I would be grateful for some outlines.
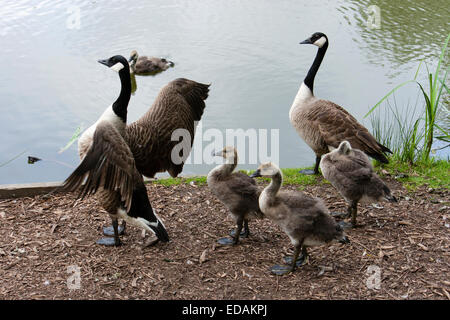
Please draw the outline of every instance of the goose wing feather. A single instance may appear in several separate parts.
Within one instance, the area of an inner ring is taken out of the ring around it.
[[[153,177],[155,173],[167,170],[173,176],[177,176],[183,167],[183,163],[179,164],[172,163],[172,150],[181,141],[172,141],[172,135],[176,129],[186,130],[189,135],[190,143],[189,147],[192,147],[195,127],[195,122],[200,120],[204,110],[205,104],[204,100],[208,97],[209,85],[203,84],[191,80],[179,78],[169,83],[161,89],[152,107],[138,120],[128,126],[126,130],[127,140],[132,151],[135,156],[136,164],[139,172],[149,177]],[[188,155],[182,154],[182,159],[186,159]],[[186,141],[184,136],[182,141]]]
[[[118,131],[110,124],[106,122],[102,122],[97,125],[91,146],[80,164],[70,176],[64,182],[63,187],[67,190],[72,191],[81,187],[79,197],[83,198],[87,195],[96,193],[99,188],[111,191],[119,191],[121,199],[128,213],[131,206],[133,192],[133,188],[136,184],[136,170],[134,158],[127,144]]]
[[[349,155],[330,154],[322,159],[324,162],[323,166],[327,166],[330,168],[329,173],[326,178],[332,182],[339,180],[340,184],[349,186],[352,185],[358,185],[369,182],[372,179],[373,171],[370,161],[364,153],[358,150],[353,149]]]
[[[324,100],[317,100],[311,107],[311,111],[308,115],[309,120],[315,125],[324,141],[327,146],[331,146],[337,148],[342,141],[346,140],[350,143],[352,147],[361,150],[370,156],[382,162],[387,163],[388,161],[383,152],[390,152],[390,150],[378,143],[365,127],[360,124],[357,120],[342,107],[330,101]]]
[[[256,183],[252,178],[245,174],[241,172],[235,172],[229,178],[226,183],[229,189],[235,193],[244,196],[253,198],[258,199],[259,194],[262,192],[257,188]]]

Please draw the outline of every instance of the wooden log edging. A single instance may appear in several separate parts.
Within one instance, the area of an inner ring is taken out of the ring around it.
[[[45,182],[43,183],[37,183],[15,184],[10,184],[0,185],[0,199],[6,199],[26,197],[31,197],[43,194],[61,192],[62,182]],[[146,183],[151,182],[157,179],[144,177],[144,182]],[[185,178],[196,177],[199,175],[187,175],[179,178]],[[164,178],[161,178],[162,181]]]
[[[38,183],[18,184],[14,184],[0,185],[0,199],[4,199],[26,197],[32,197],[32,196],[44,194],[52,192],[56,192],[60,191],[63,182],[47,182],[45,183]]]

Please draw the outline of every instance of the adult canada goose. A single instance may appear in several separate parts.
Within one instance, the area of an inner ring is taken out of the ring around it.
[[[359,150],[352,148],[348,141],[342,141],[338,148],[323,156],[320,166],[323,176],[336,188],[349,204],[347,213],[347,217],[351,215],[351,223],[354,228],[356,226],[357,206],[358,202],[362,200],[377,201],[385,199],[391,202],[397,202],[396,198],[392,195],[390,190],[386,185],[373,170],[373,167],[367,155]]]
[[[98,61],[118,73],[121,81],[121,88],[120,95],[113,104],[106,109],[97,121],[82,134],[79,140],[79,155],[82,160],[80,164],[64,183],[64,189],[71,190],[81,189],[80,194],[82,198],[87,195],[97,193],[98,199],[105,210],[109,213],[113,223],[114,239],[110,238],[100,239],[99,244],[119,246],[121,244],[118,229],[118,217],[147,231],[156,235],[158,239],[164,242],[170,241],[163,223],[152,209],[142,177],[136,167],[135,160],[125,138],[127,114],[127,109],[131,92],[131,86],[128,62],[123,56],[114,56],[108,59]]]
[[[311,44],[315,45],[319,48],[315,59],[298,91],[290,110],[289,115],[291,123],[301,137],[310,147],[314,152],[316,156],[316,160],[314,171],[310,170],[302,170],[301,172],[305,174],[318,174],[319,165],[321,156],[338,147],[340,142],[344,140],[349,141],[352,146],[362,151],[371,157],[383,163],[389,163],[384,153],[392,153],[388,148],[378,143],[365,127],[361,125],[358,121],[343,108],[333,102],[315,97],[313,91],[314,79],[328,47],[328,39],[326,35],[317,31],[309,38],[299,44]]]
[[[136,50],[133,50],[130,55],[129,61],[130,63],[130,73],[139,75],[146,74],[155,74],[162,71],[166,70],[170,67],[174,67],[174,63],[163,58],[151,57],[143,56],[139,56]]]
[[[167,171],[173,177],[177,177],[182,170],[193,144],[195,127],[203,115],[205,104],[204,100],[207,99],[210,85],[200,83],[187,79],[179,78],[170,82],[161,89],[153,104],[142,117],[125,127],[125,139],[133,155],[137,169],[144,176],[151,178],[157,173]],[[113,231],[111,227],[103,229],[106,235],[111,235]],[[124,223],[120,233],[124,231],[126,224]]]
[[[244,237],[248,237],[250,233],[248,225],[248,220],[252,217],[263,218],[263,213],[259,210],[258,199],[260,192],[257,187],[255,181],[246,174],[239,172],[233,172],[237,165],[238,159],[237,151],[234,147],[228,146],[220,151],[212,154],[226,159],[224,164],[219,165],[209,172],[207,176],[207,180],[208,186],[213,194],[230,210],[232,218],[236,221],[237,227],[233,235],[233,239],[227,238],[218,239],[220,244],[238,244],[240,236]],[[244,225],[244,231],[242,235],[241,232]]]
[[[259,197],[259,206],[265,217],[269,218],[279,225],[284,232],[288,235],[294,247],[294,253],[289,266],[277,266],[272,267],[272,272],[278,274],[283,274],[291,272],[295,270],[296,266],[300,265],[306,260],[307,254],[307,247],[325,244],[330,242],[336,240],[342,243],[348,243],[349,241],[342,229],[329,214],[327,209],[323,203],[319,198],[308,196],[302,192],[286,191],[279,192],[282,184],[282,174],[279,168],[275,165],[269,162],[261,165],[258,168],[250,177],[269,177],[272,179],[270,184],[262,191]],[[300,250],[301,254],[299,259]]]

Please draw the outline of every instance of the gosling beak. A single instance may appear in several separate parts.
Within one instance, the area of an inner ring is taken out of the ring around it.
[[[259,169],[257,169],[254,173],[250,175],[251,178],[260,177],[262,177]]]
[[[347,244],[351,242],[350,241],[347,236],[345,236],[340,240],[338,241],[343,244]]]
[[[211,155],[212,156],[222,156],[222,152],[221,151],[217,152],[214,151],[216,150],[212,150]]]

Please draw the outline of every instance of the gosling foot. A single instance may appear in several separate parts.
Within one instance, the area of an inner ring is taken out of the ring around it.
[[[299,267],[306,264],[307,260],[303,255],[301,255],[297,258],[296,263],[296,267]],[[283,259],[286,264],[290,266],[292,265],[292,256],[285,256]]]
[[[106,238],[102,238],[96,241],[97,244],[107,246],[117,246],[115,247],[122,245],[122,243],[119,239],[117,242],[114,238],[104,237]]]
[[[240,238],[248,238],[250,233],[247,231],[244,230],[240,232]],[[234,238],[236,234],[236,230],[234,229],[232,230],[231,230],[229,234],[230,234],[230,236]]]
[[[341,221],[337,223],[339,224],[337,225],[340,225],[342,229],[347,230],[345,229],[350,229],[358,227],[356,226],[358,225],[351,223],[353,222]]]
[[[330,215],[335,218],[339,218],[343,219],[349,217],[348,214],[349,213],[337,212],[330,212]]]
[[[223,238],[221,238],[217,240],[218,243],[222,245],[235,245],[235,240],[233,238],[225,237]]]
[[[285,265],[275,265],[270,268],[271,273],[272,273],[279,276],[285,275],[290,273],[293,271],[291,266]]]

